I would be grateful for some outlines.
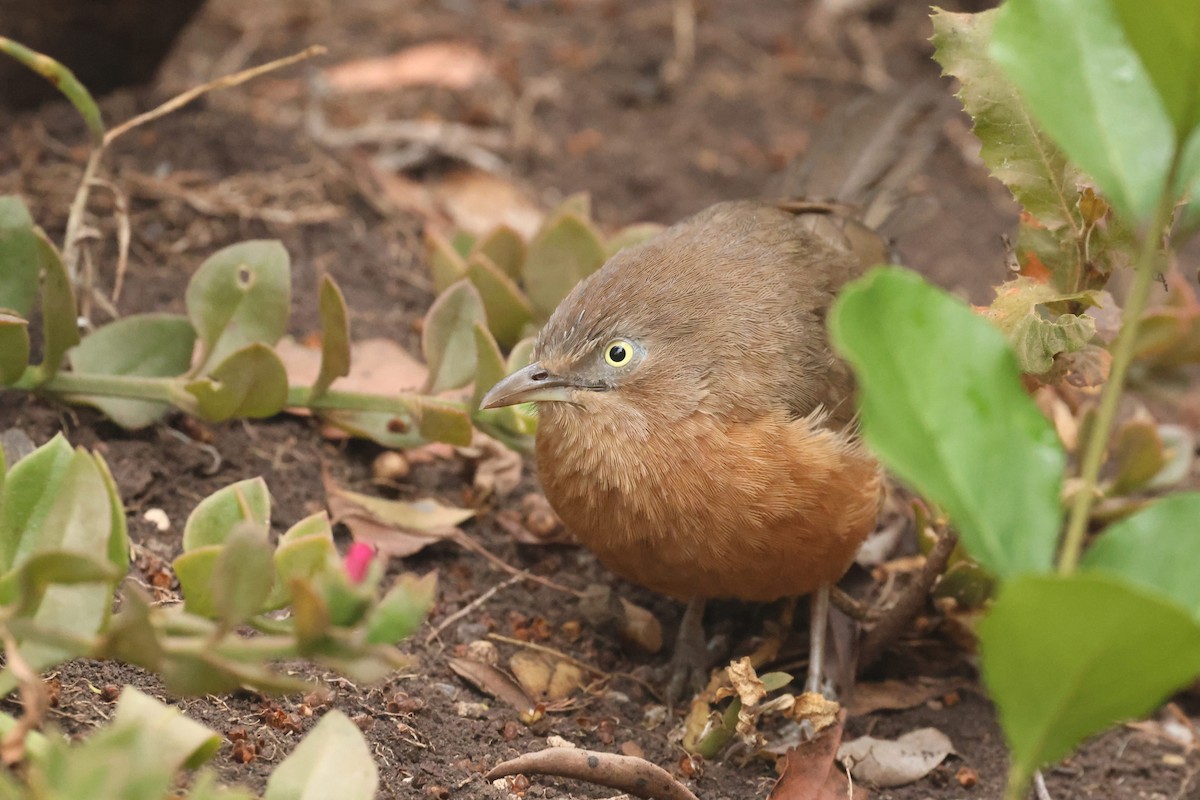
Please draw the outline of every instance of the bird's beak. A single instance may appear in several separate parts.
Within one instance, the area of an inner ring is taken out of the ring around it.
[[[576,386],[570,379],[552,374],[536,362],[509,375],[493,386],[481,400],[479,409],[489,409],[529,402],[564,402],[570,399],[571,390]]]

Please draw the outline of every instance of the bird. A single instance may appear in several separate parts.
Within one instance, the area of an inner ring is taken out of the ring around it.
[[[874,264],[889,260],[890,242],[843,200],[847,195],[877,199],[896,194],[887,177],[898,159],[865,156],[855,161],[850,173],[872,158],[879,164],[843,181],[828,201],[733,200],[718,203],[615,255],[564,297],[537,336],[529,364],[497,382],[480,401],[483,409],[534,401],[537,405],[536,468],[545,495],[569,531],[611,571],[635,583],[687,602],[676,651],[695,660],[705,600],[716,598],[768,601],[814,594],[806,691],[819,691],[829,591],[850,566],[860,545],[875,526],[884,488],[882,470],[857,433],[853,372],[831,349],[825,320],[839,290]],[[873,111],[898,130],[918,114],[911,102]],[[891,184],[911,174],[917,159],[908,159]],[[888,124],[880,123],[867,139],[888,139]],[[886,217],[897,205],[880,201]],[[834,130],[823,141],[846,138]]]

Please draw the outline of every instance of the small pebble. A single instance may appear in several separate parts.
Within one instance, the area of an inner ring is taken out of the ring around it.
[[[499,661],[499,653],[498,649],[494,643],[490,641],[478,639],[469,643],[467,647],[467,657],[472,660],[492,666],[495,666]]]
[[[431,684],[431,688],[435,691],[443,695],[447,698],[453,700],[457,695],[458,689],[453,685],[441,682]]]
[[[171,526],[170,521],[165,511],[160,508],[149,508],[143,514],[143,519],[153,525],[160,532],[165,532],[169,530]]]
[[[576,744],[558,735],[551,735],[547,737],[547,743],[550,747],[554,747],[577,748]]]
[[[489,709],[485,703],[477,702],[460,701],[455,704],[455,712],[457,716],[472,719],[481,719],[486,718]]]

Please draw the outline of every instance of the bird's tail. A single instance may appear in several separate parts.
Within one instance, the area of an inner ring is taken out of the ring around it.
[[[895,93],[864,95],[835,109],[818,125],[808,152],[787,171],[783,182],[780,205],[805,220],[817,234],[858,254],[863,266],[897,260],[893,248],[894,237],[923,220],[921,203],[915,198],[912,183],[940,141],[942,123],[950,110],[936,82],[925,82]]]

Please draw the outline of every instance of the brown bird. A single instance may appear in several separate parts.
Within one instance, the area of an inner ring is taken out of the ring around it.
[[[611,570],[632,581],[688,602],[680,639],[695,641],[706,597],[766,601],[816,592],[808,689],[818,691],[829,587],[845,573],[862,541],[875,525],[882,485],[879,467],[855,436],[852,372],[829,348],[825,316],[840,287],[872,264],[887,260],[885,241],[833,204],[738,201],[718,204],[677,224],[646,243],[619,252],[563,299],[537,338],[531,364],[500,381],[481,401],[484,409],[536,400],[539,414],[536,448],[538,472],[547,497],[569,530]]]

